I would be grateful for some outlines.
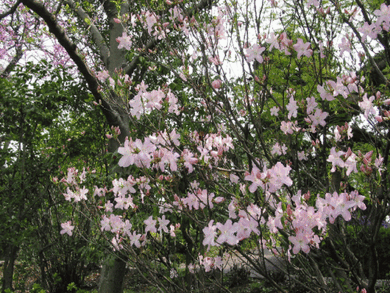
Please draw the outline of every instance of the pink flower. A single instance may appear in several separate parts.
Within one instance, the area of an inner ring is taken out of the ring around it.
[[[367,98],[367,94],[366,93],[363,97],[363,101],[358,103],[359,107],[364,111],[364,115],[367,119],[368,117],[368,115],[371,114],[376,115],[377,111],[376,110],[373,106],[372,102],[373,102],[375,98],[376,97],[372,96],[369,98]]]
[[[99,81],[103,83],[105,82],[108,77],[109,79],[109,74],[107,70],[104,70],[100,72],[95,76],[99,79]]]
[[[160,231],[162,230],[167,233],[169,232],[167,226],[168,225],[170,221],[166,219],[165,220],[165,215],[163,215],[162,218],[158,217],[159,225],[159,226],[158,230]]]
[[[342,43],[341,43],[338,45],[340,50],[340,58],[344,53],[345,51],[350,52],[351,52],[351,43],[347,38],[343,37],[342,39]]]
[[[287,121],[282,121],[281,124],[280,128],[284,133],[285,134],[293,134],[294,130],[293,129],[293,125],[291,121],[285,122]]]
[[[282,163],[278,162],[277,163],[277,164],[272,167],[273,168],[269,170],[269,177],[270,175],[269,184],[269,192],[275,192],[281,188],[283,184],[288,185],[286,186],[291,186],[293,182],[289,176],[289,172],[291,171],[291,167],[287,165],[286,168]]]
[[[301,231],[300,231],[295,235],[297,236],[291,236],[288,238],[290,242],[294,245],[293,249],[293,253],[295,254],[298,254],[300,250],[301,250],[306,253],[307,253],[310,251],[309,242],[309,237]]]
[[[220,223],[216,223],[216,227],[220,230],[221,234],[218,238],[217,241],[219,244],[223,244],[225,242],[229,244],[230,245],[234,245],[238,244],[239,241],[236,235],[234,235],[237,231],[237,226],[232,224],[232,222],[229,218],[224,225]]]
[[[212,83],[212,87],[215,89],[217,89],[221,88],[222,84],[222,81],[220,79],[216,79],[218,80],[214,80]]]
[[[67,234],[70,236],[72,236],[72,231],[74,228],[75,227],[71,225],[71,221],[69,221],[61,224],[62,230],[60,232],[61,235],[66,233]]]
[[[156,227],[155,226],[157,221],[152,219],[154,218],[151,216],[146,220],[143,222],[147,225],[145,229],[145,234],[150,231],[151,232],[156,233],[157,231]]]
[[[118,149],[118,153],[122,155],[122,158],[119,160],[118,165],[122,167],[127,167],[133,164],[134,164],[134,159],[135,155],[133,154],[132,147],[132,141],[130,141],[126,138],[124,145],[124,147],[119,147]]]
[[[119,37],[116,39],[118,43],[119,43],[118,48],[119,49],[125,48],[127,50],[131,50],[132,41],[130,36],[127,36],[126,32],[123,32],[122,35],[122,37]]]
[[[297,51],[298,55],[297,56],[298,60],[302,55],[306,55],[304,56],[309,57],[312,55],[313,52],[310,48],[309,50],[310,44],[309,42],[303,43],[303,41],[300,37],[299,39],[298,37],[297,42],[295,45],[293,45],[294,50]]]
[[[214,56],[216,57],[209,57],[208,60],[215,65],[221,65],[222,63],[219,58],[219,56]]]
[[[79,194],[80,200],[87,200],[87,198],[86,194],[87,194],[89,190],[84,187],[86,186],[83,186],[83,188],[79,190]]]
[[[331,211],[329,219],[330,223],[334,223],[334,220],[341,214],[345,221],[349,221],[351,220],[351,216],[350,209],[356,205],[357,204],[353,201],[349,201],[346,193],[342,193],[338,196],[336,192],[333,195],[333,196],[329,202],[328,203],[335,208]]]
[[[378,26],[383,25],[383,29],[387,31],[389,30],[390,24],[390,6],[388,6],[384,3],[382,3],[380,8],[382,9],[378,10],[375,10],[374,13],[378,18],[376,24]]]
[[[381,30],[381,29],[376,23],[372,23],[370,26],[366,21],[363,26],[364,27],[358,28],[358,31],[362,33],[362,34],[361,38],[363,42],[365,42],[368,35],[371,39],[376,39],[378,34]]]
[[[308,159],[307,156],[304,151],[299,152],[297,154],[298,156],[298,160],[303,161],[301,160],[306,160]]]
[[[70,201],[71,201],[71,199],[75,197],[75,195],[72,190],[68,187],[67,186],[67,191],[68,192],[64,193],[63,194],[65,198],[65,200]]]
[[[238,183],[239,179],[239,177],[238,176],[231,173],[229,177],[230,181],[233,183]]]
[[[229,218],[234,219],[238,218],[237,217],[236,213],[237,201],[235,198],[233,198],[230,203],[228,207],[229,214]]]
[[[246,175],[244,180],[251,181],[252,183],[249,188],[249,191],[253,193],[256,191],[259,186],[262,188],[266,187],[265,186],[263,182],[266,176],[260,172],[260,170],[255,166],[254,166],[250,175]]]
[[[195,157],[194,156],[188,149],[184,149],[182,153],[182,156],[184,161],[184,165],[187,169],[188,167],[188,173],[192,173],[194,169],[193,170],[193,165],[197,163],[198,163],[198,159]]]
[[[307,104],[307,110],[306,110],[308,115],[312,113],[312,111],[316,108],[318,104],[316,102],[314,97],[309,97],[311,98],[306,98]]]
[[[247,61],[249,62],[251,62],[255,59],[260,63],[264,62],[263,61],[263,57],[261,55],[262,53],[265,49],[265,47],[262,47],[257,44],[256,44],[246,50],[247,55]]]
[[[289,50],[292,45],[293,42],[290,38],[289,40],[286,32],[284,32],[279,35],[280,45],[279,51],[280,49],[280,51],[284,50],[284,53],[287,55],[291,55],[291,54]]]
[[[307,7],[310,7],[312,5],[316,7],[316,9],[319,5],[319,4],[318,0],[308,0],[307,5]]]
[[[381,155],[380,153],[378,157],[378,158],[375,159],[375,166],[378,168],[380,168],[382,164],[384,159]]]
[[[210,248],[210,246],[219,246],[216,242],[215,244],[215,240],[216,234],[217,236],[216,229],[217,227],[213,225],[214,220],[211,220],[208,225],[208,227],[205,227],[203,230],[204,235],[203,244],[204,246],[208,245],[208,251]]]
[[[327,160],[327,161],[332,163],[332,167],[331,172],[335,172],[336,168],[336,166],[338,166],[342,168],[345,166],[344,162],[340,157],[340,156],[345,154],[345,152],[341,151],[336,152],[335,147],[332,147],[330,154]]]
[[[274,48],[279,49],[279,43],[277,38],[273,32],[272,32],[265,41],[269,44],[270,44],[269,51],[270,51]]]
[[[110,219],[105,215],[103,215],[103,218],[100,223],[101,225],[101,231],[109,231],[111,230],[110,223]]]
[[[141,246],[140,241],[139,241],[141,236],[143,235],[139,234],[136,234],[135,230],[133,233],[129,235],[130,239],[130,245],[133,245],[137,247],[138,248],[142,247]]]
[[[297,109],[298,111],[297,103],[294,99],[293,97],[290,97],[289,103],[286,107],[289,112],[288,115],[288,119],[291,119],[291,117],[297,117]]]
[[[208,194],[207,190],[205,189],[203,190],[199,189],[197,193],[197,197],[199,198],[200,202],[200,208],[203,209],[207,206],[212,209],[213,207],[213,203],[212,201],[215,195],[212,193]]]
[[[362,210],[364,210],[366,209],[366,205],[364,203],[365,197],[362,195],[358,195],[360,194],[356,191],[352,191],[349,196],[351,201],[354,202],[355,206]]]
[[[383,120],[382,116],[375,116],[376,121],[380,123],[384,121]]]
[[[309,115],[310,118],[313,124],[313,126],[315,126],[319,125],[324,126],[326,125],[326,121],[325,120],[328,115],[328,113],[326,112],[324,112],[320,109],[316,109],[316,111],[314,115]]]
[[[278,114],[279,108],[275,106],[274,107],[270,109],[271,115],[272,116],[278,116]]]
[[[349,176],[351,172],[355,172],[356,173],[358,172],[356,166],[356,155],[349,149],[347,150],[351,152],[351,153],[348,157],[346,161],[344,162],[344,166],[347,168],[346,175]]]
[[[333,94],[328,91],[324,89],[325,88],[319,85],[317,85],[317,91],[319,92],[322,99],[323,100],[331,101],[335,99],[334,98]]]
[[[344,85],[343,81],[344,80],[339,77],[337,77],[337,82],[336,82],[332,80],[328,80],[327,83],[328,86],[333,89],[333,96],[341,95],[346,99],[348,96],[349,92],[348,88]]]
[[[286,154],[287,148],[283,143],[281,147],[279,144],[280,143],[276,143],[273,147],[272,151],[271,149],[271,154],[283,155]]]

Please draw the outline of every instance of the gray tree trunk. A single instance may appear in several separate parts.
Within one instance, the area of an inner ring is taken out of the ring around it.
[[[115,256],[110,255],[105,261],[102,268],[100,277],[99,288],[99,293],[122,293],[124,285],[124,278],[126,271],[126,263],[121,259]]]

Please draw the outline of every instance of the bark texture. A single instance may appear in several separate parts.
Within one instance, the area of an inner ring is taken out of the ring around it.
[[[101,273],[99,285],[99,293],[108,293],[106,292],[115,293],[119,293],[123,292],[124,281],[124,277],[126,272],[126,263],[121,259],[115,256],[111,255],[105,260]]]

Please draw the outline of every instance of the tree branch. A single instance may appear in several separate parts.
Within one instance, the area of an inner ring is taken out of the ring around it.
[[[161,40],[153,39],[147,43],[145,47],[145,51],[138,56],[134,57],[134,58],[129,65],[128,65],[124,68],[124,72],[130,76],[133,74],[139,62],[141,56],[148,53],[149,50],[153,50],[155,47],[160,41]],[[185,15],[189,18],[190,18],[196,13],[204,9],[208,8],[212,4],[212,0],[202,0],[196,5],[191,9],[188,9],[188,13]]]
[[[386,78],[383,74],[378,67],[378,66],[374,59],[370,53],[365,43],[364,43],[360,34],[356,28],[352,23],[351,21],[346,18],[340,10],[338,7],[338,11],[343,20],[352,30],[362,46],[364,51],[370,62],[372,66],[378,75],[379,78],[381,82],[382,83],[389,87],[389,86],[388,82]]]
[[[0,75],[1,78],[5,78],[9,76],[9,75],[13,70],[18,62],[22,57],[23,55],[23,51],[21,46],[19,45],[17,45],[16,50],[16,54],[11,61]]]
[[[35,0],[21,0],[24,5],[29,8],[41,17],[46,23],[50,32],[54,34],[59,43],[62,45],[76,65],[79,71],[85,79],[91,92],[95,98],[95,99],[101,106],[104,115],[111,126],[120,126],[122,133],[124,129],[128,129],[128,126],[123,123],[123,120],[118,113],[116,113],[104,98],[102,94],[98,91],[99,83],[90,69],[85,63],[82,58],[77,52],[77,47],[69,38],[61,26],[56,21],[54,16],[46,9],[42,3]]]
[[[110,55],[110,51],[102,35],[98,29],[92,22],[92,21],[89,16],[81,7],[82,6],[76,7],[75,3],[71,0],[66,0],[64,4],[67,4],[76,12],[79,17],[80,21],[84,24],[85,24],[85,19],[89,20],[89,26],[91,30],[92,38],[99,50],[100,56],[103,62],[106,67],[108,66],[108,59]]]
[[[11,8],[11,9],[1,14],[0,15],[0,20],[11,14],[13,14],[16,10],[18,6],[19,6],[22,1],[20,0],[18,0]]]

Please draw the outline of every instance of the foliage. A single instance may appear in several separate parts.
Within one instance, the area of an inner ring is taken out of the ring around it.
[[[40,284],[52,292],[62,292],[72,280],[81,285],[84,277],[89,271],[87,264],[99,261],[91,246],[82,238],[86,235],[91,235],[88,223],[80,221],[85,235],[71,239],[67,239],[60,235],[62,220],[75,215],[76,210],[66,203],[62,196],[57,196],[59,189],[53,181],[56,175],[61,175],[69,166],[89,164],[93,168],[98,168],[99,174],[104,174],[104,161],[95,158],[105,150],[102,129],[94,121],[95,127],[91,132],[92,121],[98,119],[100,113],[87,104],[89,97],[67,73],[59,68],[54,68],[46,62],[38,64],[27,63],[24,68],[16,67],[14,77],[7,79],[1,79],[2,84],[0,96],[2,96],[0,132],[2,136],[1,200],[4,204],[1,213],[2,222],[7,224],[1,226],[1,244],[7,258],[8,246],[16,247],[20,260],[28,267],[35,266],[41,270]],[[24,282],[17,282],[15,289],[26,290]],[[32,274],[26,270],[20,280]]]

